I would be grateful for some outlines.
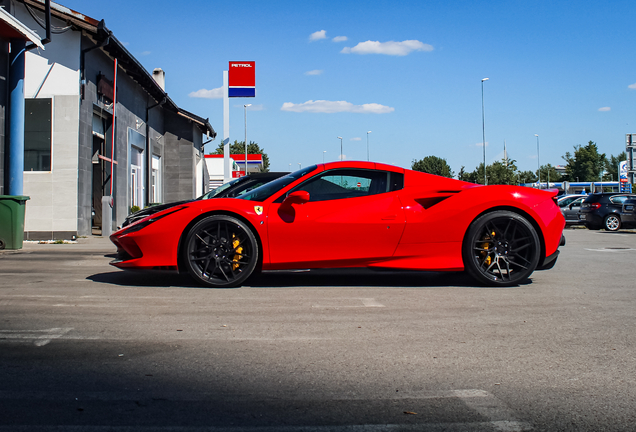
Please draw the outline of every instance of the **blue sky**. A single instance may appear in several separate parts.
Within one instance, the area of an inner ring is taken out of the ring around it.
[[[166,91],[179,106],[209,120],[220,136],[210,147],[211,151],[223,137],[222,99],[214,98],[222,84],[222,73],[231,61],[256,61],[256,98],[230,100],[230,140],[244,140],[243,104],[254,104],[248,111],[248,141],[257,141],[269,156],[272,170],[287,170],[339,158],[341,135],[346,160],[366,160],[368,130],[371,160],[410,168],[412,160],[434,155],[446,159],[456,174],[462,165],[471,172],[482,160],[481,78],[485,78],[486,148],[488,164],[503,157],[504,140],[509,154],[521,170],[537,170],[537,146],[535,134],[539,135],[540,163],[563,164],[561,156],[592,139],[607,156],[623,152],[625,133],[636,133],[636,13],[636,1],[624,1],[234,1],[230,2],[113,0],[109,2],[65,0],[61,4],[99,20],[104,19],[108,28],[150,72],[158,66],[166,70]]]

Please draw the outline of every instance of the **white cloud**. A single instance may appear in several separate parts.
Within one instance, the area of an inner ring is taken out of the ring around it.
[[[144,51],[139,54],[142,56],[147,56],[151,54],[151,51]]]
[[[477,147],[483,147],[483,143],[481,142],[477,143],[474,145]],[[488,141],[487,143],[486,141],[486,147],[490,146],[489,145]]]
[[[361,141],[361,138],[359,137],[353,137],[355,138],[351,138],[350,141]]]
[[[332,39],[333,42],[343,42],[348,40],[347,36],[337,36]]]
[[[320,75],[325,71],[323,70],[313,70],[305,72],[305,75],[310,75],[308,76],[316,75]]]
[[[602,107],[598,109],[598,111],[603,112],[611,111],[611,107]]]
[[[356,54],[381,54],[399,56],[404,56],[409,54],[414,51],[424,51],[429,52],[435,50],[431,45],[423,43],[417,40],[408,40],[400,42],[391,41],[387,42],[372,41],[368,41],[358,43],[354,48],[346,47],[340,52],[347,54],[351,53]]]
[[[630,85],[628,85],[628,88],[632,89],[636,89],[636,83]]]
[[[223,99],[223,87],[213,89],[209,90],[205,89],[201,89],[194,92],[189,93],[189,97],[197,98],[216,99]]]
[[[393,112],[394,108],[375,103],[357,105],[344,101],[309,100],[309,101],[300,104],[296,104],[289,102],[285,102],[281,108],[282,111],[321,113],[337,113],[341,112],[364,113],[371,113],[380,114]]]
[[[327,38],[326,34],[326,30],[319,30],[321,31],[317,31],[311,34],[309,38],[310,41],[314,41],[318,40],[325,39]]]

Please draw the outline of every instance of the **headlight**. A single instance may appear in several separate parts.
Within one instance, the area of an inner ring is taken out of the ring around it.
[[[138,231],[159,220],[165,217],[184,209],[186,207],[177,207],[179,208],[174,208],[167,212],[156,216],[150,216],[140,220],[128,226],[126,230],[125,229],[125,234],[129,234]]]

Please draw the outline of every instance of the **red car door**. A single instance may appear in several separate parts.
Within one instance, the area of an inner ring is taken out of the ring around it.
[[[385,192],[386,180],[379,189],[372,183],[374,179],[367,179],[350,170],[342,175],[321,174],[322,179],[312,185],[296,187],[297,191],[309,190],[310,201],[302,203],[274,203],[269,207],[268,216],[269,249],[271,268],[308,268],[356,266],[392,256],[404,230],[405,219],[401,204],[396,192]],[[337,180],[338,185],[328,184],[328,194],[317,190],[316,184]],[[348,185],[348,189],[337,189],[341,184]],[[370,172],[369,177],[378,172]]]

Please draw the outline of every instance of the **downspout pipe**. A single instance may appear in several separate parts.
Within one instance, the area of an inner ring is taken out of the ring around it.
[[[9,73],[9,145],[8,157],[9,165],[7,180],[8,178],[8,195],[23,196],[24,159],[24,132],[25,108],[24,89],[25,67],[25,55],[26,41],[19,39],[11,39],[11,47]]]
[[[152,176],[152,151],[151,142],[149,134],[150,129],[149,124],[149,114],[150,110],[156,107],[164,105],[167,101],[166,96],[162,100],[152,105],[146,107],[145,119],[146,139],[146,160],[147,158],[146,166],[147,166],[145,179],[146,187],[146,201],[145,205],[148,206],[151,202],[150,191],[151,193],[151,188],[150,188]]]
[[[85,70],[85,55],[89,52],[103,47],[109,44],[112,35],[112,31],[109,30],[106,37],[97,45],[81,50],[80,57],[80,87],[81,99],[84,100],[85,94],[86,77]],[[105,23],[102,19],[98,25],[98,29],[105,29]]]

